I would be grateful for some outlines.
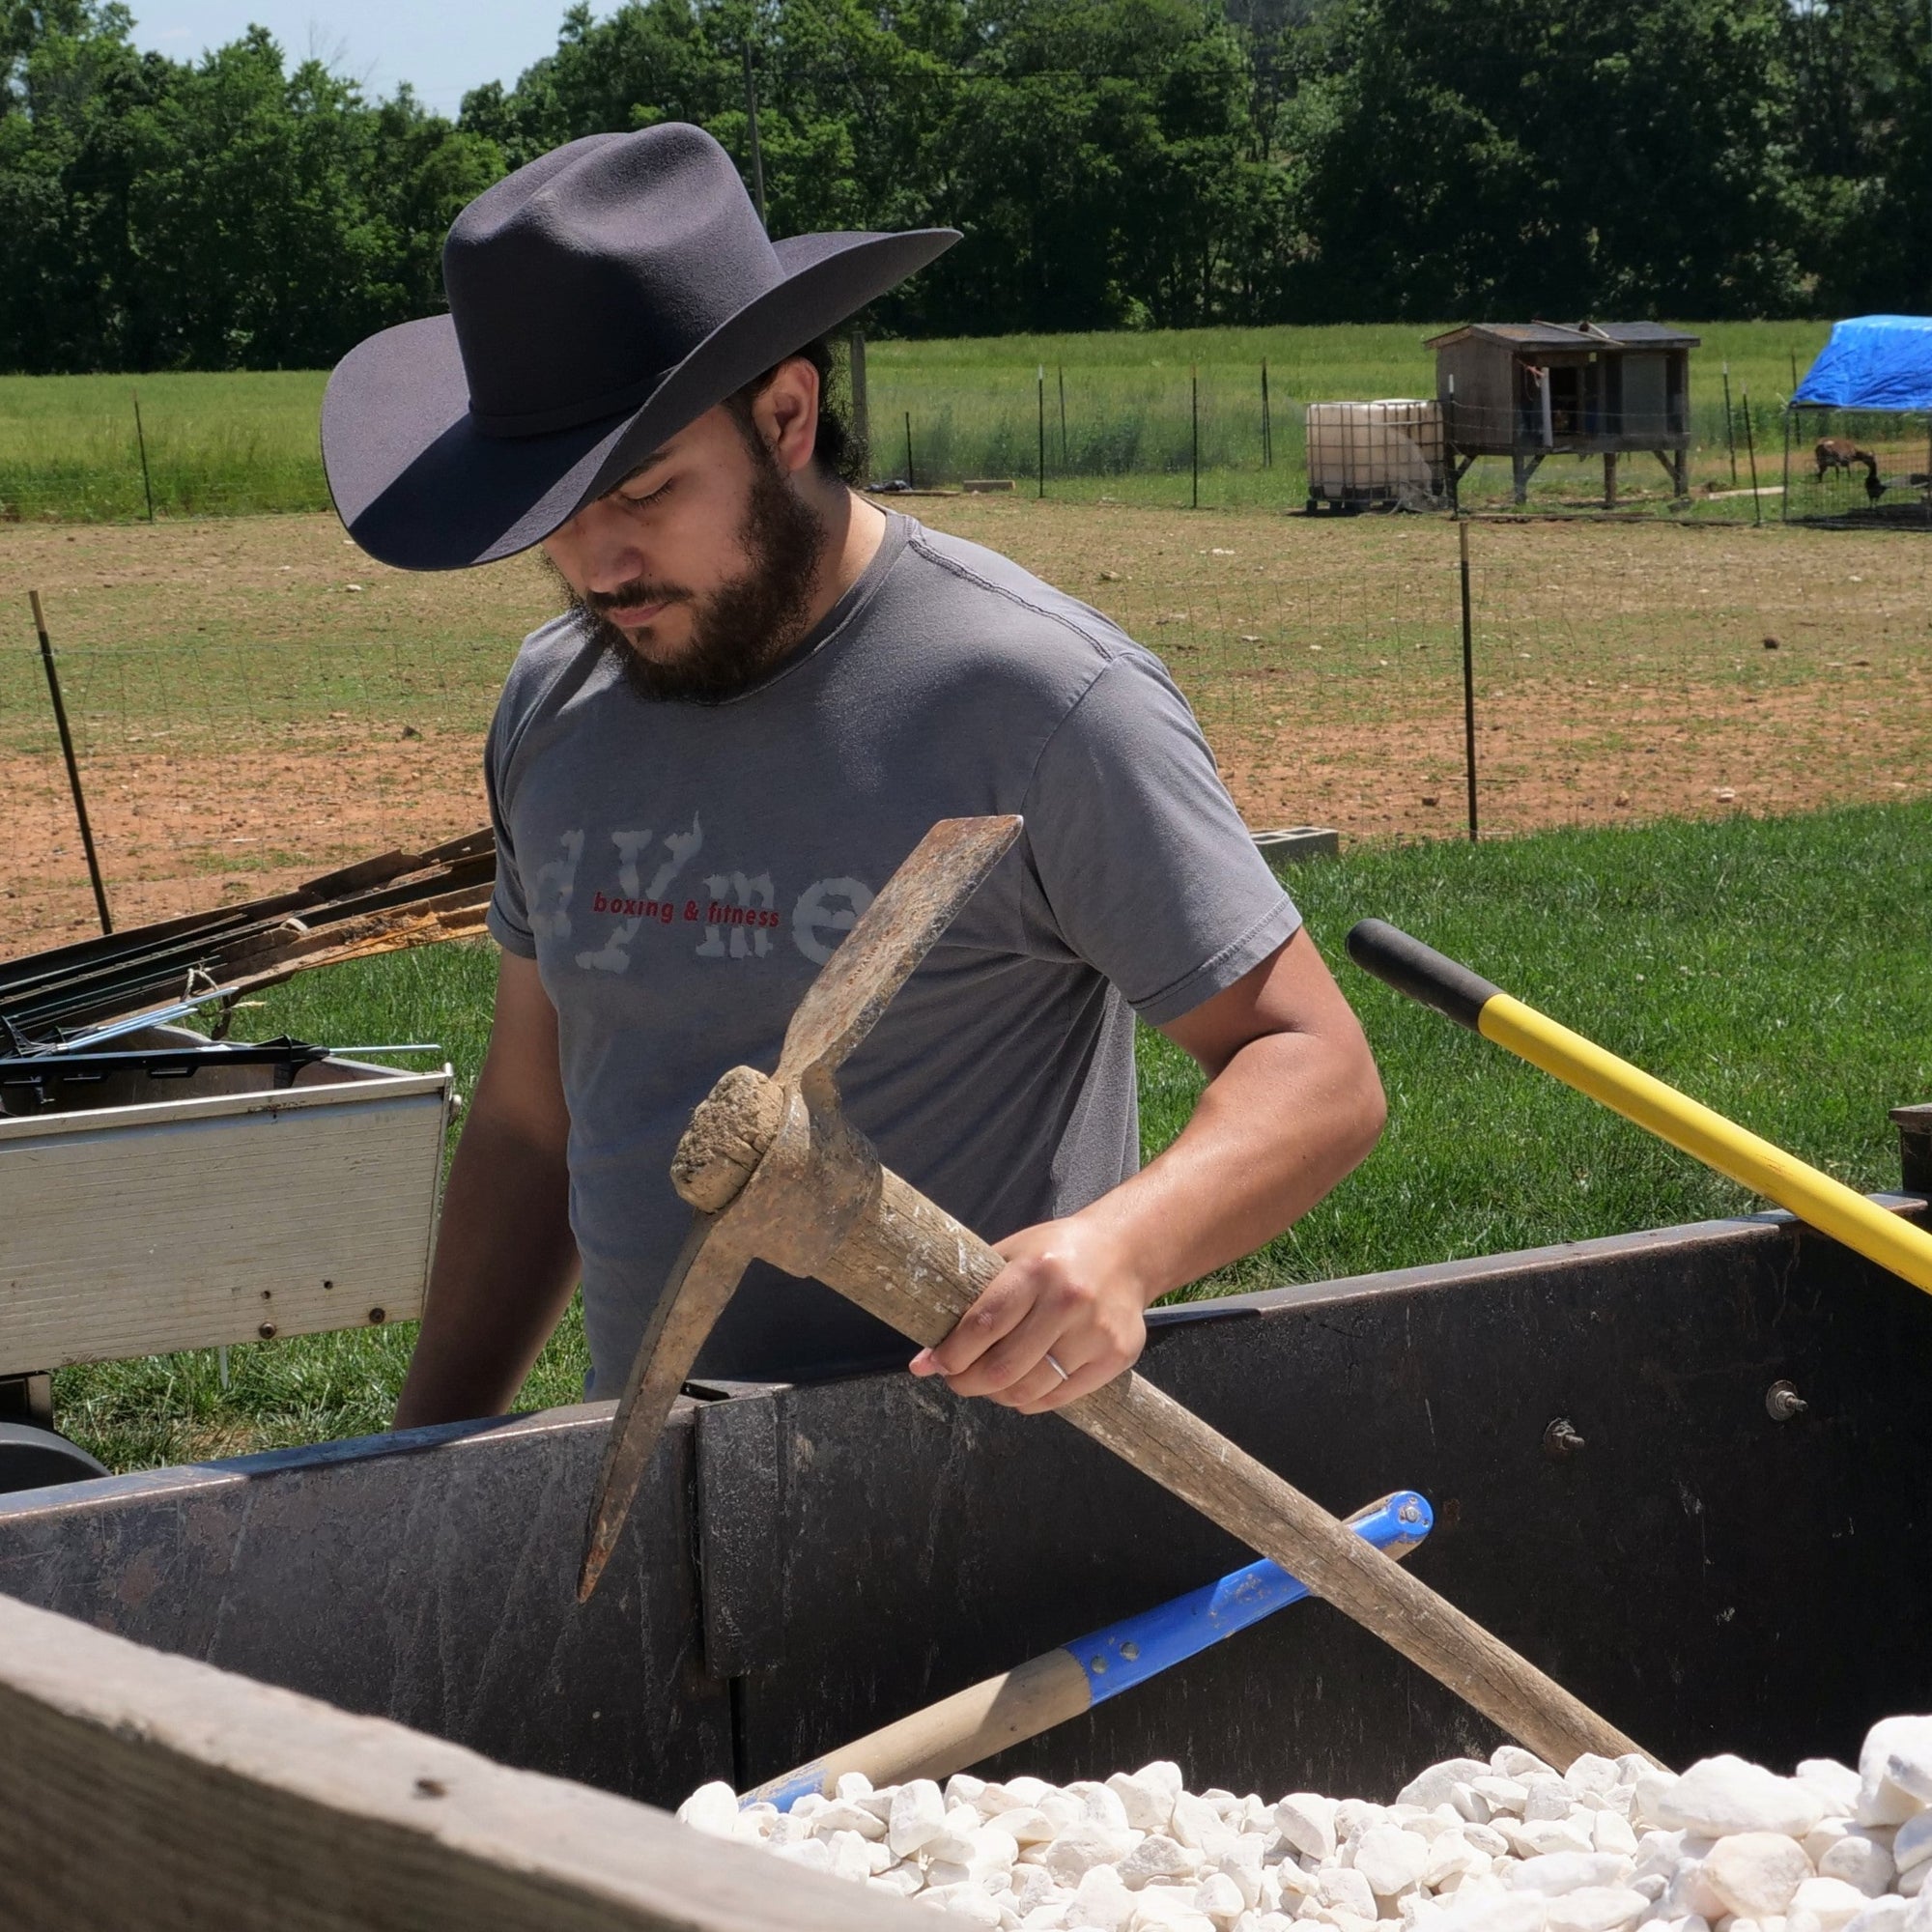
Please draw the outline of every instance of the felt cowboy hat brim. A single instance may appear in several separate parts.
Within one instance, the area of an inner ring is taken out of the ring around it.
[[[891,234],[838,233],[800,236],[772,243],[783,278],[727,319],[659,378],[642,403],[565,428],[517,436],[487,434],[476,423],[454,318],[444,314],[392,327],[361,343],[332,373],[322,407],[322,446],[327,476],[340,519],[359,546],[384,562],[413,570],[455,569],[506,557],[541,542],[585,503],[606,493],[668,440],[712,407],[928,263],[959,238],[953,230],[928,230]]]

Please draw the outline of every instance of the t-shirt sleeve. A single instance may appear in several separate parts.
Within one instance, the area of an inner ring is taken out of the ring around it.
[[[1225,989],[1279,948],[1300,926],[1301,917],[1252,840],[1184,697],[1151,656],[1136,651],[1114,658],[1059,725],[1040,755],[1025,798],[1026,835],[1048,925],[1070,950],[1105,975],[1151,1025],[1171,1022]]]
[[[534,960],[537,949],[528,918],[526,896],[518,867],[514,841],[510,828],[503,782],[502,729],[503,713],[500,704],[485,743],[484,775],[497,853],[496,882],[485,921],[489,930],[504,950]]]

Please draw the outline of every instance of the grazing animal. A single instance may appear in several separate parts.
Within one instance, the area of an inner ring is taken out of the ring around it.
[[[1875,459],[1848,439],[1824,439],[1816,442],[1814,450],[1818,479],[1821,483],[1828,471],[1834,469],[1849,471],[1858,464],[1862,463],[1870,467],[1871,474],[1876,475]]]

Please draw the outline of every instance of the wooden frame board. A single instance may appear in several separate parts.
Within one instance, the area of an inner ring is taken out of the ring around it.
[[[66,1932],[910,1932],[932,1925],[931,1914],[749,1848],[705,1837],[649,1807],[559,1779],[508,1769],[438,1739],[130,1642],[3,1597],[0,1601],[0,1923]]]

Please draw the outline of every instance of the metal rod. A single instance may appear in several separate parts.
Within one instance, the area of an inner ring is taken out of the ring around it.
[[[137,432],[137,439],[142,471],[148,520],[152,526],[156,520],[148,455],[146,448],[144,430],[137,392],[131,392]]]
[[[911,420],[909,410],[904,417],[906,468],[906,482],[908,490],[914,489],[913,447]]]
[[[850,340],[849,382],[854,431],[857,441],[867,453],[868,463],[870,450],[868,396],[866,353],[866,340],[862,330],[854,329]]]
[[[1192,481],[1191,507],[1199,509],[1199,414],[1198,365],[1192,365],[1190,374],[1191,387],[1192,457]]]
[[[1061,457],[1064,475],[1066,471],[1068,460],[1065,389],[1064,364],[1060,364],[1057,370],[1059,400]]]
[[[56,1050],[69,1052],[80,1050],[128,1034],[182,1017],[212,1002],[227,998],[243,990],[240,981],[226,986],[217,987],[168,1005],[125,1016],[62,1040]]]
[[[1762,520],[1758,474],[1755,457],[1753,429],[1747,385],[1740,385],[1746,432],[1752,496],[1754,526],[1761,526]]]
[[[1729,458],[1731,483],[1735,487],[1738,481],[1738,475],[1730,384],[1727,360],[1722,366],[1723,402],[1727,447]]]
[[[1272,469],[1272,448],[1270,404],[1268,371],[1266,359],[1263,358],[1261,365],[1261,404],[1263,465],[1264,469]]]
[[[1464,713],[1467,813],[1468,836],[1472,843],[1478,840],[1478,810],[1475,701],[1473,680],[1472,599],[1467,519],[1458,516],[1458,526]]]
[[[1780,497],[1780,523],[1788,526],[1791,496],[1791,463],[1793,421],[1796,407],[1788,407],[1783,413],[1783,451],[1782,489]]]
[[[84,799],[84,793],[40,594],[36,588],[29,593],[31,607],[97,908],[102,932],[111,935],[113,926],[99,864]]]
[[[744,81],[749,128],[749,138],[753,179],[753,199],[762,225],[766,220],[766,206],[755,84],[751,43],[748,39],[743,45]]]
[[[1037,367],[1037,499],[1044,499],[1046,434],[1046,423],[1043,362]]]

